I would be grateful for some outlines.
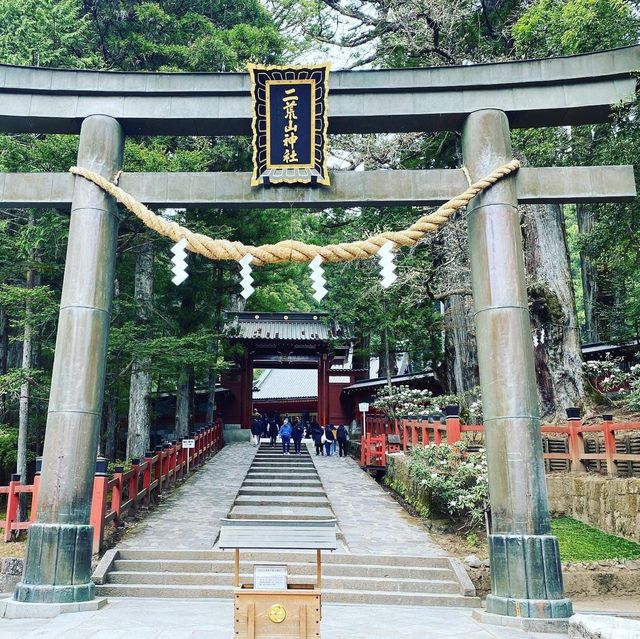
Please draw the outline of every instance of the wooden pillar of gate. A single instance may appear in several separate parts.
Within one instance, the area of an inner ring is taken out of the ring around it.
[[[323,427],[328,424],[329,416],[329,361],[327,353],[319,353],[318,378],[318,423]]]
[[[533,356],[517,195],[514,177],[508,177],[473,199],[468,205],[469,247],[480,379],[483,401],[492,525],[489,541],[492,592],[487,598],[487,612],[518,617],[561,618],[572,615],[572,605],[564,595],[557,539],[551,535]],[[463,131],[463,158],[472,179],[476,180],[512,159],[509,123],[504,112],[492,108],[471,113],[465,123]]]
[[[253,363],[251,353],[247,350],[243,353],[241,365],[241,428],[250,428],[252,419],[253,378]]]

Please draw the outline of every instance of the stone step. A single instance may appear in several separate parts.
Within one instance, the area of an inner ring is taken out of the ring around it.
[[[334,514],[330,508],[319,506],[298,507],[274,506],[265,506],[254,505],[250,506],[233,506],[228,516],[230,519],[253,519],[276,520],[284,519],[289,520],[319,520],[334,519]]]
[[[238,495],[233,506],[279,506],[296,507],[323,506],[329,509],[329,502],[326,497],[296,497],[289,495],[277,495],[274,497],[266,497],[263,495]]]
[[[306,488],[291,484],[284,487],[282,486],[275,487],[267,483],[257,487],[252,486],[248,487],[241,487],[238,494],[239,496],[248,495],[258,496],[259,495],[271,497],[281,495],[308,496],[312,497],[315,496],[326,496],[325,491],[321,488]]]
[[[265,473],[307,473],[317,475],[317,472],[314,466],[297,465],[293,466],[278,465],[272,464],[274,465],[252,465],[247,472],[252,473],[258,472]]]
[[[304,470],[317,472],[313,464],[304,462],[294,463],[285,463],[274,461],[272,462],[264,462],[252,464],[249,470],[290,470]]]
[[[275,448],[271,449],[267,452],[260,452],[255,455],[254,460],[268,460],[281,459],[283,458],[282,448],[280,444]],[[283,457],[297,460],[310,460],[311,456],[305,451],[305,447],[303,447],[300,455],[296,455],[293,449],[293,445],[291,445],[290,454]]]
[[[348,590],[321,589],[323,602],[351,604],[372,604],[395,605],[463,607],[480,607],[480,599],[476,597],[465,597],[461,595],[452,594],[408,593]],[[211,586],[185,585],[179,586],[124,584],[105,584],[96,586],[96,595],[110,597],[129,597],[174,598],[188,599],[199,598],[221,598],[232,599],[234,589],[230,586]]]
[[[294,482],[298,480],[303,480],[307,479],[312,480],[316,479],[319,481],[317,474],[311,473],[292,472],[288,473],[279,471],[275,472],[265,471],[256,471],[247,473],[246,479],[251,480],[261,479],[266,480],[277,480]]]
[[[444,556],[440,557],[408,555],[387,555],[353,554],[323,551],[322,556],[322,564],[359,565],[372,566],[445,568],[450,569],[451,565],[449,558]],[[127,560],[175,560],[192,561],[196,560],[213,561],[233,561],[233,552],[218,550],[153,550],[126,548],[119,548],[118,553],[118,559]],[[316,558],[315,552],[293,551],[280,552],[276,551],[242,551],[241,558],[247,562],[273,562],[277,563],[300,562],[315,562]]]
[[[323,576],[323,588],[338,590],[359,590],[381,592],[459,594],[459,587],[456,581],[448,580],[433,580],[353,577],[341,576]],[[108,583],[118,584],[161,585],[175,586],[182,585],[218,585],[222,586],[232,584],[233,573],[215,573],[209,572],[195,573],[173,572],[139,572],[117,571],[108,574]],[[315,580],[315,575],[289,575],[288,582],[292,584],[311,583]],[[252,573],[241,574],[241,583],[251,583],[253,579]]]
[[[282,453],[282,451],[279,451],[269,456],[256,456],[252,463],[261,464],[269,464],[273,463],[288,464],[311,464],[312,462],[311,458],[307,455],[297,455],[292,452],[288,455]]]
[[[275,479],[267,483],[264,479],[245,479],[242,483],[242,487],[245,488],[249,486],[277,486],[285,488],[291,486],[291,482],[280,479]],[[311,487],[323,487],[319,479],[299,479],[295,481],[296,488]]]
[[[454,574],[451,568],[399,566],[385,566],[350,564],[332,564],[323,562],[322,573],[325,577],[337,577],[386,578],[435,580],[443,580],[450,581],[454,579]],[[231,574],[234,568],[234,562],[230,560],[178,560],[164,559],[156,560],[134,559],[116,559],[113,566],[115,571],[134,572],[153,572]],[[286,564],[290,575],[315,575],[316,565],[310,562],[290,562],[285,556],[279,565]],[[251,574],[254,563],[241,560],[240,567],[242,573]],[[243,552],[241,559],[245,558]]]

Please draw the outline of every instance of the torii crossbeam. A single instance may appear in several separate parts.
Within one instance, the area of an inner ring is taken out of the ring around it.
[[[566,619],[572,606],[564,596],[557,543],[550,527],[517,203],[626,201],[636,196],[632,167],[525,168],[476,197],[468,206],[470,251],[481,385],[484,404],[493,528],[489,539],[492,583],[486,610],[502,615]],[[14,595],[17,601],[59,604],[92,600],[95,591],[90,579],[91,539],[89,508],[102,404],[118,222],[116,204],[95,185],[66,174],[0,174],[0,206],[71,208],[70,229],[48,415],[37,522],[30,529],[25,574]],[[538,127],[606,122],[613,105],[634,98],[640,46],[556,59],[452,67],[332,73],[329,106],[329,132],[342,133],[461,130],[464,161],[473,181],[512,159],[509,127]],[[7,132],[81,133],[77,164],[111,179],[122,169],[124,135],[242,135],[250,133],[249,78],[243,74],[170,74],[75,71],[0,66],[0,130]],[[123,174],[120,186],[153,207],[273,207],[291,204],[308,207],[439,204],[465,189],[467,182],[462,170],[334,173],[332,188],[250,190],[248,174]]]

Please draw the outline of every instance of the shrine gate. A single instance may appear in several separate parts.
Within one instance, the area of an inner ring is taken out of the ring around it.
[[[493,528],[490,538],[492,593],[487,600],[487,611],[503,615],[546,618],[569,617],[572,605],[564,596],[557,543],[550,530],[517,203],[623,201],[636,196],[631,166],[523,168],[477,196],[468,207],[470,251],[481,383],[484,406]],[[38,517],[29,534],[25,574],[14,595],[17,601],[50,603],[91,601],[95,591],[90,579],[91,549],[89,508],[102,404],[119,212],[112,198],[87,180],[64,173],[0,174],[0,207],[60,207],[72,210],[41,477]],[[640,47],[563,58],[439,68],[334,72],[330,78],[329,125],[330,133],[363,133],[460,130],[465,168],[475,181],[512,159],[510,128],[579,125],[606,121],[615,103],[634,99]],[[0,131],[11,133],[80,133],[77,164],[112,180],[121,169],[125,135],[249,135],[251,122],[248,74],[238,73],[198,74],[120,73],[0,66]],[[120,187],[152,207],[252,207],[411,206],[441,204],[468,187],[464,170],[334,172],[330,188],[250,188],[250,174],[214,174],[122,173]]]

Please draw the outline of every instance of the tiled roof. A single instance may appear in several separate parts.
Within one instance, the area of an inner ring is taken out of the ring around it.
[[[253,390],[253,400],[297,398],[316,398],[318,393],[318,372],[314,369],[266,369],[255,383],[253,387],[260,390]]]
[[[325,341],[336,338],[349,339],[350,335],[338,324],[329,320],[326,314],[318,313],[259,313],[242,312],[238,313],[228,313],[226,329],[233,338],[245,340],[296,341],[312,342]]]
[[[238,332],[237,337],[244,339],[271,339],[289,341],[325,341],[329,339],[329,331],[327,326],[318,321],[278,321],[271,320],[267,321],[238,321]]]

